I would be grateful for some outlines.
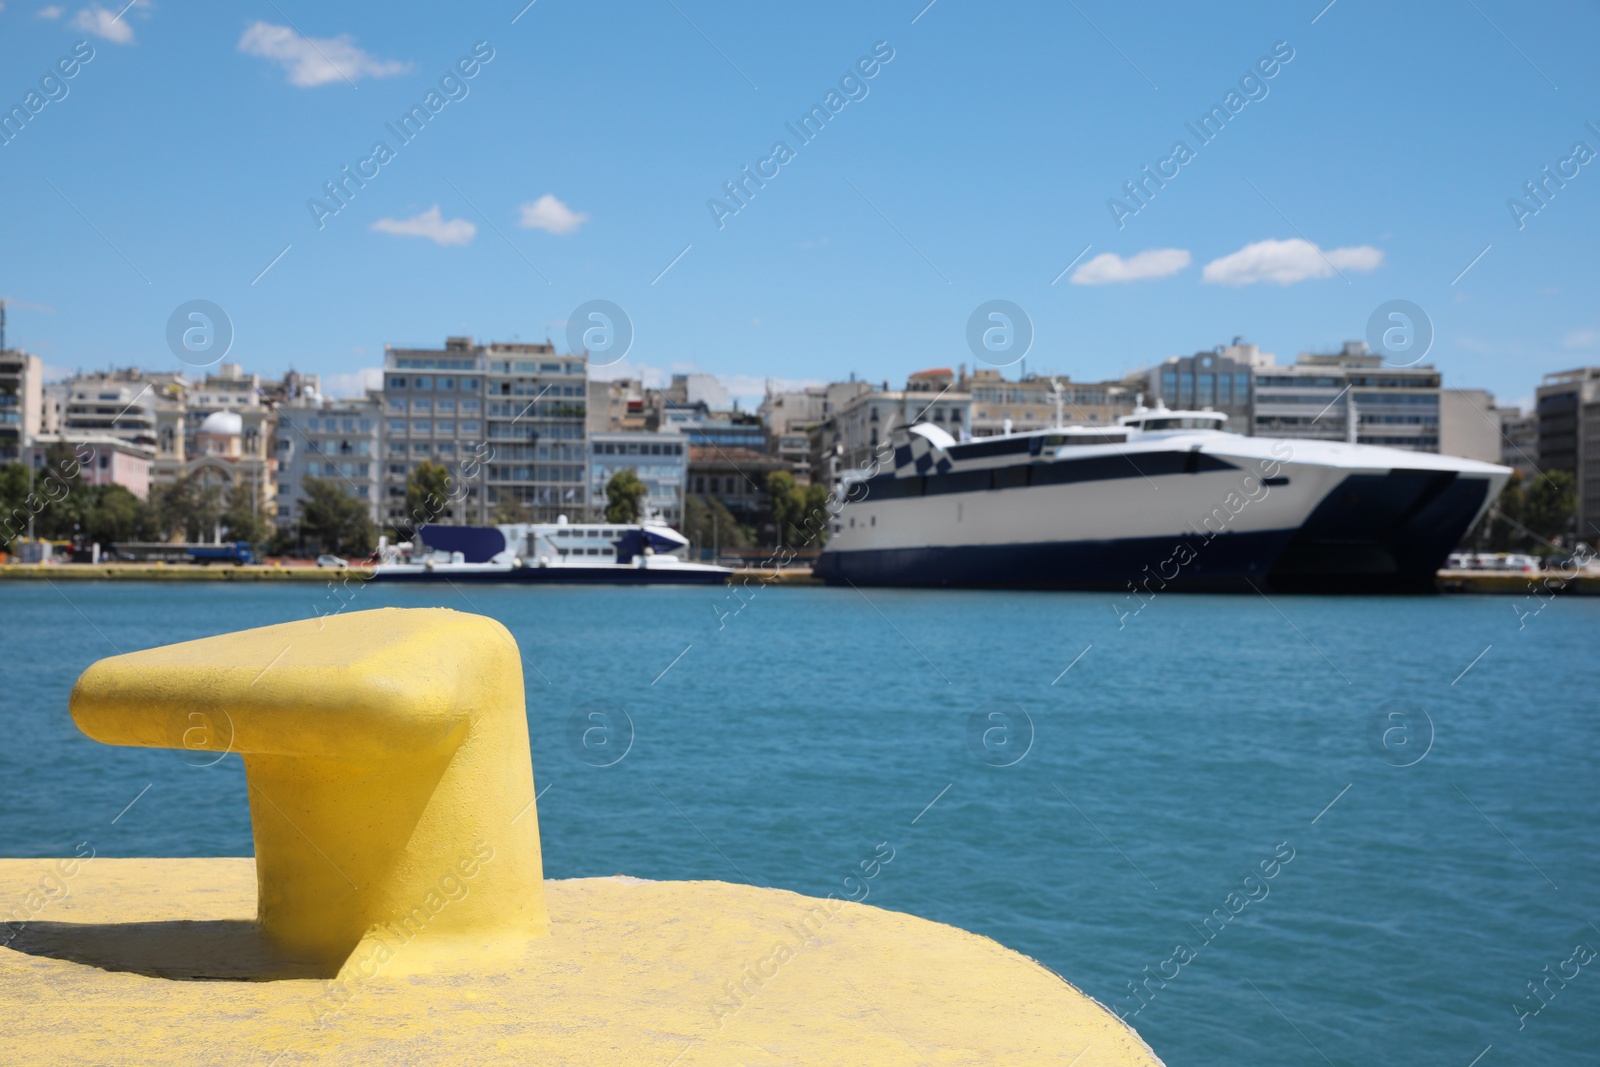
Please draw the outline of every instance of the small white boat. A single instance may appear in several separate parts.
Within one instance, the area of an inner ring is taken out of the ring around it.
[[[733,572],[726,567],[690,562],[684,558],[690,544],[680,533],[663,524],[569,523],[564,518],[554,523],[461,526],[430,524],[418,528],[415,544],[384,549],[381,563],[375,568],[372,580],[422,582],[429,581],[519,583],[648,584],[722,584]]]

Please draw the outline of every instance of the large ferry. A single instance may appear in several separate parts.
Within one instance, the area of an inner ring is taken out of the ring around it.
[[[554,523],[483,526],[422,525],[413,544],[385,549],[371,578],[382,581],[516,582],[630,584],[722,584],[733,573],[729,568],[686,561],[684,557],[690,543],[676,531],[663,524],[569,523],[563,518]]]
[[[1112,427],[1062,427],[958,442],[937,425],[917,424],[895,436],[892,472],[865,472],[850,483],[814,573],[830,584],[1072,589],[1327,592],[1420,592],[1433,590],[1437,570],[1501,491],[1511,469],[1463,458],[1328,441],[1251,437],[1225,432],[1225,413],[1141,408]]]

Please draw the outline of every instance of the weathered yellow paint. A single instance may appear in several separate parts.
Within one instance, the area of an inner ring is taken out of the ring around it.
[[[423,928],[407,965],[424,968],[436,956],[543,935],[547,927],[520,657],[511,635],[495,620],[440,609],[387,608],[266,627],[109,658],[87,669],[70,698],[73,718],[86,735],[110,744],[240,752],[246,769],[259,879],[258,919],[263,936],[286,955],[336,972],[364,938],[408,921]],[[470,873],[474,892],[422,923],[435,900]]]
[[[0,1064],[292,1065],[513,1063],[586,1065],[977,1064],[1141,1067],[1161,1062],[1120,1019],[1037,963],[972,933],[869,906],[741,885],[607,878],[542,882],[519,657],[510,636],[494,621],[440,610],[382,610],[234,634],[105,660],[85,672],[72,696],[72,716],[89,735],[109,743],[244,752],[258,859],[96,859],[88,842],[73,860],[0,860],[0,949]]]

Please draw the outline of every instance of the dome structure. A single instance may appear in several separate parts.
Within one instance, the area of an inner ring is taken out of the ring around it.
[[[243,431],[243,423],[241,415],[235,412],[224,410],[209,414],[201,423],[196,432],[203,435],[226,436],[240,436]]]

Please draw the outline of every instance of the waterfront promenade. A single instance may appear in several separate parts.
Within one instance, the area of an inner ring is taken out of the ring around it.
[[[335,586],[349,586],[363,583],[370,578],[370,569],[362,567],[339,569],[300,565],[254,565],[139,563],[106,563],[98,564],[0,564],[0,581],[83,581],[324,583]],[[1549,572],[1535,574],[1473,570],[1440,570],[1437,587],[1440,592],[1512,596],[1567,594],[1585,596],[1600,595],[1600,569],[1590,568],[1579,573]],[[790,567],[776,572],[768,568],[750,567],[735,570],[730,576],[729,585],[800,586],[821,584],[808,567]]]

